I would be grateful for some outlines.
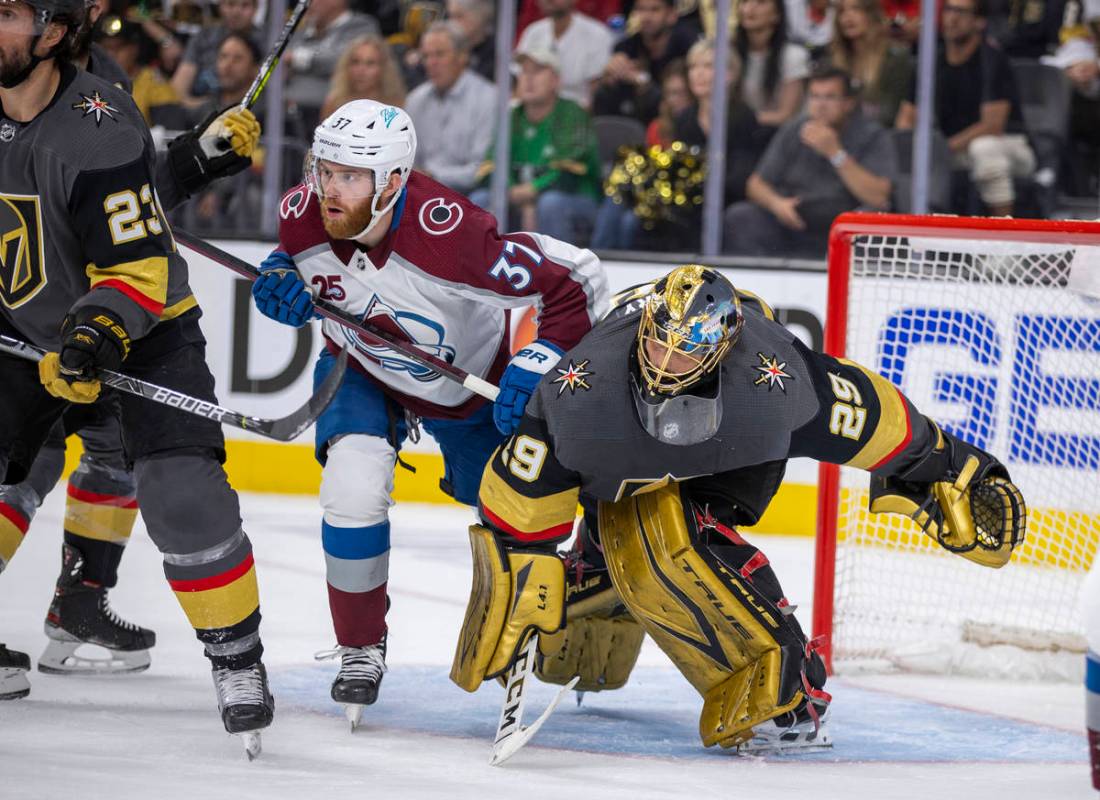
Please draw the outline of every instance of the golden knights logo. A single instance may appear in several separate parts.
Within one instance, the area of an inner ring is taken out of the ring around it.
[[[9,308],[16,308],[32,298],[47,283],[44,267],[43,238],[39,200],[38,196],[10,195],[0,195],[0,301]]]
[[[94,91],[91,97],[81,94],[81,102],[72,104],[72,109],[83,111],[82,117],[86,117],[94,114],[96,125],[99,126],[104,115],[113,120],[117,121],[114,115],[119,110],[110,105],[108,101],[100,95],[98,91]]]

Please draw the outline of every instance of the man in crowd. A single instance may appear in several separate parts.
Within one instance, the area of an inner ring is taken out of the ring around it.
[[[216,64],[218,47],[228,33],[239,33],[251,39],[258,45],[262,42],[262,30],[254,23],[257,7],[256,0],[219,0],[218,7],[221,24],[200,28],[188,42],[180,63],[172,77],[171,84],[181,102],[188,107],[195,107],[201,104],[217,90]],[[160,46],[172,44],[169,36]]]
[[[746,185],[747,200],[726,208],[724,228],[724,252],[751,255],[797,255],[816,258],[824,255],[829,227],[838,214],[861,206],[881,210],[889,209],[893,182],[897,172],[895,150],[888,131],[860,113],[850,75],[838,68],[827,68],[811,76],[806,113],[781,126]]]
[[[518,51],[515,58],[517,77],[516,93],[519,103],[512,111],[508,198],[511,212],[521,229],[538,231],[563,241],[576,243],[595,217],[600,190],[600,160],[592,121],[587,112],[574,102],[560,96],[559,58],[551,49],[535,47]],[[486,207],[489,202],[488,189],[482,188],[470,196],[476,203]],[[486,178],[495,167],[492,151],[480,173]]]
[[[955,168],[967,171],[989,213],[1000,216],[1012,214],[1015,202],[1014,177],[1027,177],[1034,173],[1037,161],[1026,136],[1018,92],[1010,61],[1004,53],[985,41],[986,17],[986,0],[947,0],[942,9],[941,29],[943,40],[936,68],[935,109],[937,125],[944,135],[953,154]],[[896,128],[913,129],[916,119],[915,80],[908,100],[899,109]]]
[[[467,41],[455,22],[437,22],[432,24],[421,39],[421,61],[429,79],[409,94],[406,104],[420,137],[420,145],[417,151],[417,169],[456,191],[467,193],[475,186],[477,171],[492,141],[496,108],[496,90],[490,82],[468,68],[469,52]]]
[[[615,115],[634,116],[646,124],[656,116],[661,97],[660,83],[666,66],[674,60],[684,58],[700,32],[688,24],[678,24],[677,0],[637,0],[634,5],[633,16],[638,26],[636,32],[618,43],[605,69],[593,101],[593,113],[599,115]]]
[[[530,52],[536,49],[555,51],[561,66],[561,96],[589,109],[596,82],[602,74],[610,58],[613,41],[609,29],[598,21],[576,11],[576,0],[537,0],[546,17],[530,24],[523,32],[517,45],[517,51]]]
[[[307,139],[318,122],[322,106],[337,62],[349,43],[360,35],[380,32],[375,19],[369,15],[349,9],[349,0],[313,0],[293,41],[286,54],[289,75],[286,84],[285,98],[297,115],[303,139]]]
[[[495,51],[494,20],[495,14],[494,5],[488,0],[447,0],[447,18],[457,24],[463,33],[469,48],[469,68],[489,81],[495,81]]]

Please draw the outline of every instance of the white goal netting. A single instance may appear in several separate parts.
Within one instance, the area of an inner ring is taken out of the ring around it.
[[[1085,640],[1076,596],[1100,541],[1100,246],[1007,241],[979,233],[972,239],[937,238],[930,236],[853,235],[848,258],[846,356],[877,370],[901,388],[920,409],[950,431],[994,453],[1007,466],[1030,508],[1026,540],[1006,567],[995,571],[944,552],[911,521],[895,515],[871,515],[866,511],[868,476],[858,470],[842,469],[836,531],[834,608],[832,634],[833,660],[838,671],[881,667],[1072,679],[1081,673]]]

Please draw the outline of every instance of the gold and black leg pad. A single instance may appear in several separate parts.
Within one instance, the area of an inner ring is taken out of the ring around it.
[[[575,677],[580,678],[574,689],[585,692],[617,689],[625,685],[636,662],[645,636],[645,631],[627,610],[613,585],[606,567],[585,569],[567,560],[571,577],[566,586],[566,626],[557,635],[540,637],[540,652],[536,660],[535,675],[544,682],[566,685]]]
[[[564,626],[565,573],[562,561],[556,554],[540,550],[506,550],[488,529],[474,524],[469,530],[473,561],[473,579],[471,592],[450,675],[452,681],[468,692],[475,692],[483,681],[505,674],[532,633],[554,634]]]
[[[613,503],[601,503],[599,511],[600,540],[612,580],[628,610],[705,700],[699,723],[703,745],[737,746],[753,737],[753,727],[798,708],[805,700],[803,677],[806,660],[805,638],[792,620],[752,583],[751,573],[735,569],[718,558],[687,523],[679,483]]]

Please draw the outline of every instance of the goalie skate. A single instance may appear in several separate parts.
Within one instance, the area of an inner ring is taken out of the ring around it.
[[[50,641],[38,661],[38,671],[54,674],[77,674],[90,675],[123,674],[143,671],[150,666],[149,649],[155,645],[156,636],[153,631],[121,619],[109,605],[106,587],[83,581],[83,556],[77,548],[64,544],[63,549],[63,566],[43,629]]]
[[[26,674],[30,669],[30,660],[28,655],[19,651],[9,650],[4,644],[0,644],[0,700],[9,700],[21,698],[27,696],[30,691],[30,685]]]
[[[274,700],[269,689],[265,667],[261,662],[239,669],[215,668],[212,672],[218,703],[219,712],[227,732],[240,737],[247,757],[251,761],[261,753],[262,747],[260,732],[271,724],[274,712]]]
[[[775,754],[798,750],[827,748],[833,746],[828,724],[828,707],[821,708],[818,704],[812,702],[803,705],[795,711],[786,713],[755,727],[752,739],[738,746],[737,752],[741,754]]]

